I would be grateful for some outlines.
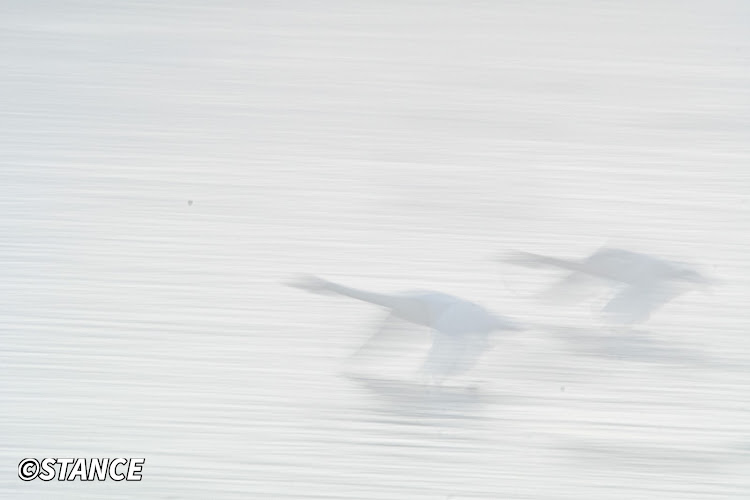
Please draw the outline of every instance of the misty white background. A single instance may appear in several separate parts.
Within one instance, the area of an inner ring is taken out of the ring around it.
[[[6,498],[593,499],[745,499],[750,495],[749,236],[750,224],[750,4],[744,1],[528,2],[506,1],[267,2],[9,1],[0,17],[0,334],[0,497]],[[368,305],[303,293],[282,283],[300,271],[316,273],[347,284],[386,291],[428,287],[466,297],[508,316],[551,326],[510,337],[499,337],[474,374],[481,390],[465,398],[376,389],[340,376],[347,359],[383,315]],[[600,324],[592,304],[556,308],[534,299],[556,275],[514,268],[492,260],[506,250],[526,250],[577,259],[606,243],[692,263],[720,282],[708,293],[690,293],[661,310],[628,341]],[[142,483],[23,483],[16,475],[22,457],[146,457]]]

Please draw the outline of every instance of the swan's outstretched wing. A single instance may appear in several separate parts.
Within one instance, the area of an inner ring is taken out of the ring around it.
[[[473,367],[487,348],[487,340],[486,335],[464,332],[451,333],[437,330],[434,333],[433,342],[421,371],[436,381],[452,376],[461,374]]]
[[[678,296],[683,292],[679,287],[671,286],[626,286],[615,295],[605,306],[602,311],[605,318],[611,322],[625,325],[646,322],[654,311]]]
[[[488,347],[488,334],[498,328],[498,318],[491,315],[480,306],[467,302],[461,302],[446,311],[435,321],[434,328],[433,343],[427,355],[423,368],[423,372],[435,380],[440,380],[447,377],[460,374],[470,369],[478,360]]]
[[[425,328],[411,323],[391,313],[383,321],[375,333],[371,335],[351,357],[352,361],[359,361],[400,355],[404,349],[420,342],[426,342],[429,331]]]
[[[547,289],[541,294],[541,298],[548,302],[561,305],[578,303],[594,296],[603,288],[604,282],[600,279],[581,272],[573,272],[560,280]]]

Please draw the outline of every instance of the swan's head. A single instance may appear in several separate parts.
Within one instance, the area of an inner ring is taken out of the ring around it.
[[[325,293],[330,292],[330,287],[329,289],[330,282],[312,275],[302,275],[304,276],[299,276],[286,283],[289,286],[305,290],[314,293]]]

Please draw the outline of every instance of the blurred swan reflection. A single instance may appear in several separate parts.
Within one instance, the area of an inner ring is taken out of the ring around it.
[[[345,286],[312,276],[306,276],[295,281],[290,285],[315,293],[342,295],[381,306],[390,312],[383,326],[362,348],[366,350],[379,342],[392,328],[393,322],[399,320],[430,328],[432,332],[432,343],[421,370],[422,375],[430,382],[438,384],[450,377],[462,374],[471,368],[488,347],[488,334],[494,331],[507,330],[521,330],[519,326],[507,318],[491,313],[479,305],[444,293],[432,291],[415,291],[394,295],[370,292]]]
[[[680,295],[692,289],[709,284],[709,280],[686,265],[643,254],[621,249],[604,247],[581,261],[563,259],[518,251],[504,258],[506,262],[533,268],[542,267],[552,267],[572,271],[548,291],[548,296],[556,299],[577,300],[584,298],[589,290],[606,285],[613,293],[602,310],[603,316],[611,322],[625,325],[646,322],[653,312]]]

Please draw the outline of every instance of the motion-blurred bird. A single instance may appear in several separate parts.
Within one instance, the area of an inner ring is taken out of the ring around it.
[[[614,323],[631,324],[645,322],[654,311],[690,289],[709,284],[709,280],[686,265],[643,254],[621,249],[604,247],[581,261],[563,259],[523,252],[517,252],[505,257],[504,261],[528,267],[553,267],[573,271],[554,286],[550,292],[552,296],[572,295],[584,288],[599,284],[606,284],[614,289],[614,294],[602,310],[605,317]]]
[[[341,295],[378,305],[390,311],[384,325],[389,324],[393,318],[430,328],[433,332],[432,344],[421,371],[432,383],[439,383],[448,377],[461,374],[472,367],[488,346],[488,334],[494,331],[507,330],[516,331],[522,328],[509,319],[491,313],[479,305],[444,293],[432,291],[414,291],[395,295],[375,293],[345,286],[312,276],[307,276],[297,280],[289,285],[316,293]],[[366,345],[371,344],[386,330],[383,328],[371,338]]]

